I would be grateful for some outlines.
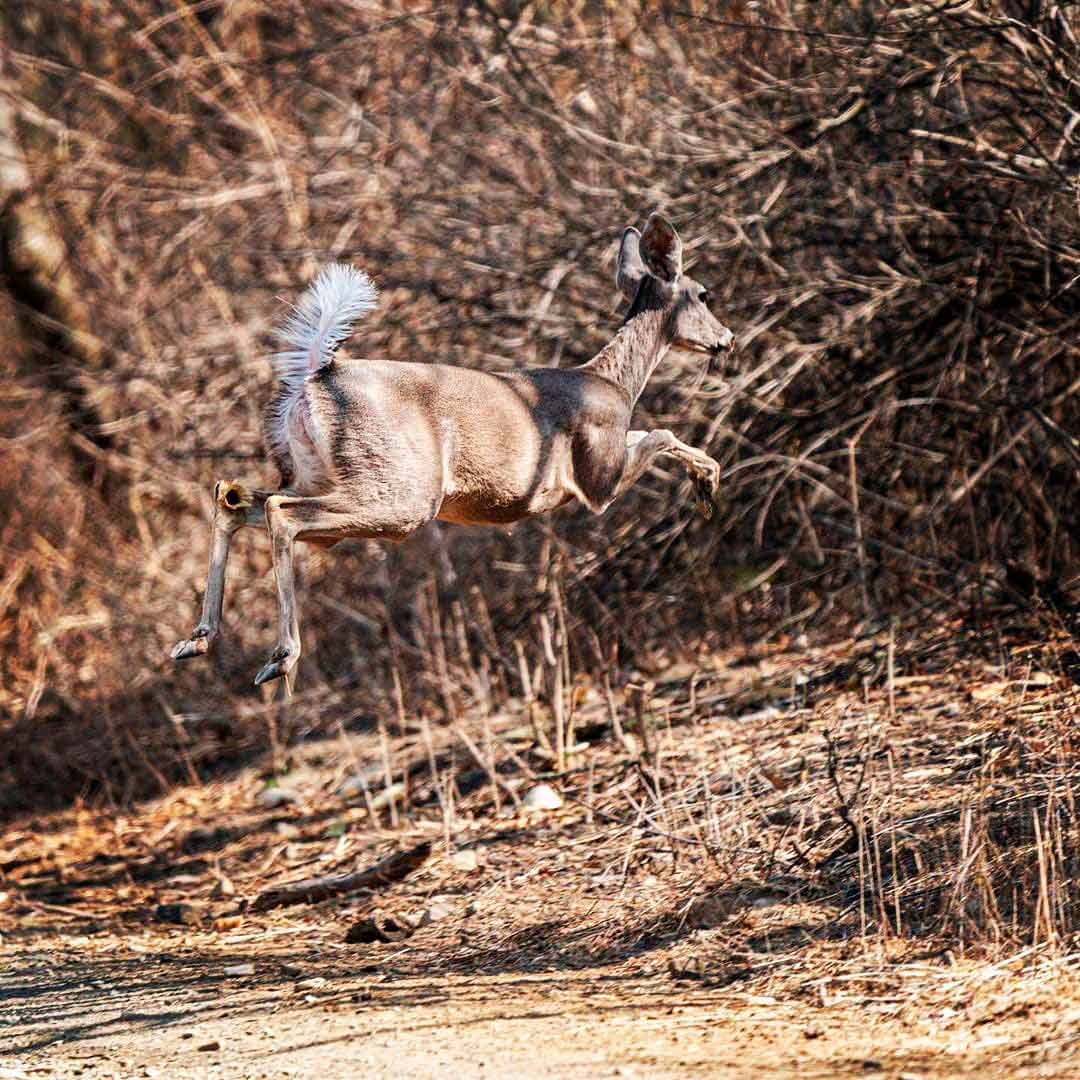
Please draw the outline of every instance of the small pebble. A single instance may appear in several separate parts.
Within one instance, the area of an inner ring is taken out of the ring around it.
[[[297,793],[285,787],[275,786],[265,788],[256,795],[256,802],[267,808],[272,808],[299,802]]]
[[[528,811],[546,811],[558,809],[563,806],[563,800],[560,794],[552,787],[546,784],[539,784],[530,789],[525,795],[522,801],[523,808]]]
[[[379,787],[384,778],[383,768],[375,766],[361,771],[346,778],[338,787],[337,794],[340,798],[350,798],[362,795],[365,789],[371,791]]]
[[[479,864],[479,859],[475,849],[465,849],[454,852],[451,856],[450,860],[455,869],[462,871],[468,872],[476,870]]]
[[[405,792],[405,783],[397,782],[380,791],[372,798],[371,803],[372,809],[379,810],[390,805],[392,802],[401,800]]]
[[[364,918],[350,926],[345,938],[347,944],[366,944],[378,942],[395,942],[403,940],[412,934],[416,927],[404,919],[391,916],[381,916],[377,915]]]
[[[218,899],[235,895],[235,887],[229,878],[224,875],[220,875],[217,880],[211,893],[211,897]]]
[[[182,925],[197,925],[201,920],[200,912],[190,904],[182,903],[174,903],[172,904],[160,904],[155,910],[154,917],[156,921]]]
[[[456,905],[451,897],[437,896],[432,897],[427,908],[422,915],[420,921],[421,925],[445,919],[454,913]]]

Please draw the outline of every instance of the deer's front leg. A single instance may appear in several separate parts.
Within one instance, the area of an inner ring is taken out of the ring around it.
[[[720,465],[707,454],[674,438],[674,446],[665,452],[683,463],[688,470],[694,482],[697,492],[699,508],[706,518],[711,517],[719,492],[721,473]]]
[[[720,467],[711,457],[681,441],[669,430],[661,429],[653,431],[629,431],[626,437],[626,457],[622,476],[612,499],[617,498],[636,482],[658,456],[666,454],[684,462],[698,486],[703,511],[707,514],[711,513],[711,503],[715,498],[719,489]]]
[[[211,528],[210,552],[206,586],[200,622],[189,637],[177,643],[170,652],[172,660],[182,660],[208,653],[212,642],[220,634],[226,567],[231,540],[236,531],[245,526],[263,524],[263,508],[269,493],[249,490],[237,482],[219,481],[215,487],[215,505]]]

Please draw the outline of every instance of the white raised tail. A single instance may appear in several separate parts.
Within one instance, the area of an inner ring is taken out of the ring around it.
[[[305,292],[285,322],[275,330],[275,335],[287,348],[274,354],[272,362],[275,374],[286,386],[295,381],[300,382],[311,373],[332,362],[334,351],[352,333],[352,323],[376,307],[378,296],[377,288],[365,272],[347,264],[331,264],[323,269]]]
[[[290,425],[294,411],[301,401],[305,382],[310,376],[331,364],[337,347],[351,335],[354,322],[377,306],[378,290],[365,272],[349,264],[331,264],[324,268],[304,293],[288,317],[273,333],[286,348],[272,355],[272,366],[279,383],[278,391],[269,405],[265,420],[265,435],[271,453],[283,475],[292,477],[300,463],[293,462],[289,449]]]

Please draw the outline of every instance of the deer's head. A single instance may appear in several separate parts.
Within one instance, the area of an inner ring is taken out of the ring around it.
[[[716,355],[724,353],[733,346],[734,334],[709,310],[707,289],[682,271],[682,242],[673,226],[661,214],[653,213],[640,234],[636,228],[627,228],[622,237],[616,271],[616,285],[632,303],[627,319],[644,310],[664,310],[667,337],[673,347]]]

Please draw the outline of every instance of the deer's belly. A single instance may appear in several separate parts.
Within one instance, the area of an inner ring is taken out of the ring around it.
[[[509,524],[539,514],[547,512],[565,504],[573,498],[573,494],[562,490],[538,492],[512,500],[503,501],[480,497],[454,496],[445,498],[436,516],[439,520],[461,524],[492,525]]]
[[[574,497],[575,491],[571,477],[566,475],[569,464],[568,444],[558,435],[549,440],[525,439],[496,453],[493,447],[484,447],[482,453],[470,453],[459,446],[444,455],[444,498],[438,514],[439,519],[466,524],[506,524],[555,509]]]

